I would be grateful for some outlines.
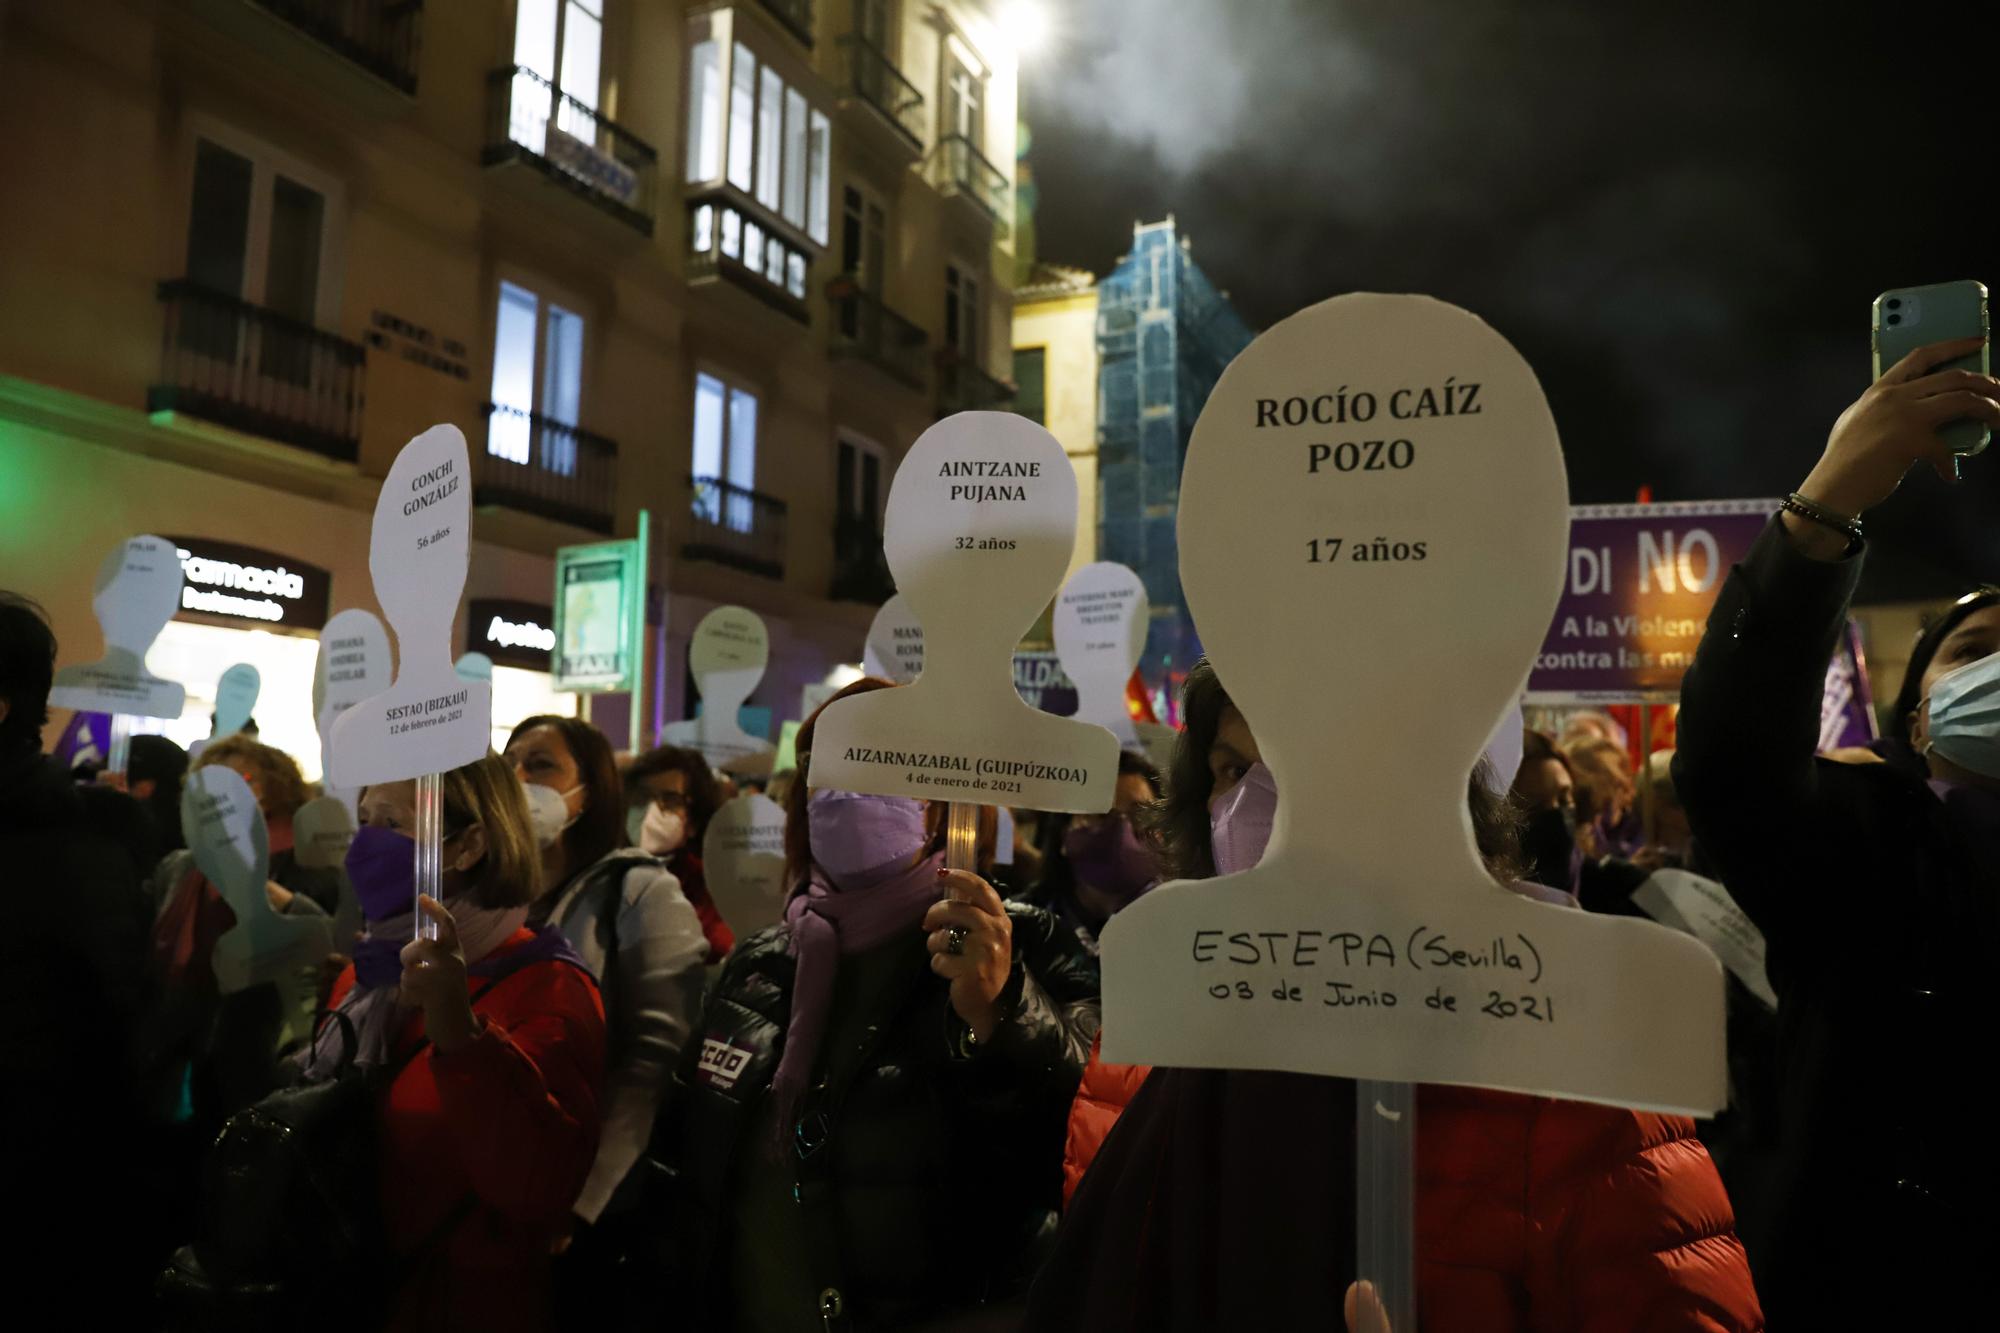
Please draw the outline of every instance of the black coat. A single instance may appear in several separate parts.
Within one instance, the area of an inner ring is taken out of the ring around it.
[[[1774,1180],[1774,1211],[1757,1278],[1775,1329],[1953,1326],[1945,1313],[1986,1305],[1991,1289],[1985,1269],[2000,1233],[1993,1200],[2000,1181],[1987,1098],[1994,1024],[1989,972],[2000,945],[2000,859],[1929,788],[1923,763],[1904,745],[1891,746],[1889,763],[1853,765],[1815,758],[1825,671],[1859,572],[1860,559],[1821,563],[1801,555],[1775,521],[1724,586],[1683,689],[1674,779],[1695,831],[1737,900],[1766,935],[1768,975],[1779,997],[1781,1147]]]
[[[852,1328],[890,1328],[1024,1290],[1059,1207],[1066,1118],[1100,1020],[1097,965],[1047,911],[1009,902],[1015,965],[1000,1001],[1003,1020],[987,1045],[966,1054],[945,981],[930,971],[921,932],[910,932],[909,982],[898,1005],[881,1016],[844,1098],[808,1097],[806,1118],[825,1108],[824,1146],[805,1164],[789,1145],[783,1159],[817,1202],[810,1233],[836,1237],[831,1252],[799,1256],[807,1272],[838,1274]],[[768,1095],[783,1050],[795,972],[788,928],[779,924],[737,945],[723,969],[683,1066],[677,1138],[687,1236],[683,1257],[695,1259],[691,1289],[706,1307],[695,1328],[729,1328],[731,1193],[745,1154],[771,1152]],[[702,1053],[731,1055],[727,1072],[719,1073]]]
[[[141,998],[150,916],[129,831],[143,826],[132,798],[107,790],[81,793],[61,767],[37,754],[0,758],[0,1030],[0,1191],[33,1223],[16,1229],[9,1265],[49,1291],[68,1291],[82,1325],[133,1327],[150,1283],[147,1162],[130,1063],[130,1032]]]

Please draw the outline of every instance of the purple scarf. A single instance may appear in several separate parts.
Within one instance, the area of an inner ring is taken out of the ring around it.
[[[798,961],[784,1049],[773,1084],[781,1146],[790,1137],[816,1064],[836,983],[839,956],[869,951],[919,926],[928,908],[942,897],[937,875],[943,856],[937,852],[909,869],[857,889],[842,892],[817,872],[787,903],[784,916],[791,933],[791,951]]]

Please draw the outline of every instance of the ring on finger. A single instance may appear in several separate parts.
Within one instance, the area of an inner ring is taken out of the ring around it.
[[[950,926],[946,932],[945,953],[952,956],[962,956],[968,933],[967,928],[960,926]]]

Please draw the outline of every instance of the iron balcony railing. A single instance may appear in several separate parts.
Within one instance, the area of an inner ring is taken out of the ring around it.
[[[866,516],[844,512],[836,518],[834,562],[829,595],[834,599],[877,604],[885,601],[896,592],[894,580],[887,566],[879,523]]]
[[[770,13],[795,37],[808,48],[812,48],[814,41],[814,17],[812,0],[761,0],[763,7]]]
[[[474,458],[474,501],[529,513],[608,535],[614,531],[617,484],[617,446],[614,440],[516,407],[489,403],[484,406],[488,421],[486,447]]]
[[[947,416],[960,411],[1002,409],[1010,406],[1015,395],[1015,387],[992,376],[971,362],[964,359],[956,348],[941,348],[937,361],[938,383],[938,414]]]
[[[940,138],[933,156],[933,181],[940,189],[968,197],[987,214],[1001,235],[1007,232],[1008,178],[963,135],[955,134]]]
[[[858,32],[839,39],[846,65],[846,88],[873,108],[907,140],[913,152],[920,152],[923,134],[923,96],[884,53]]]
[[[416,93],[423,0],[254,0],[260,6],[407,95]]]
[[[717,477],[696,475],[689,478],[693,494],[689,533],[681,548],[683,556],[730,566],[752,573],[782,580],[784,571],[788,505],[780,499],[735,485]]]
[[[358,457],[364,397],[365,348],[286,316],[182,279],[162,282],[157,291],[164,308],[161,376],[147,393],[148,410],[182,413],[352,463]]]
[[[860,356],[911,387],[920,390],[924,387],[927,335],[923,329],[863,289],[852,274],[839,276],[828,284],[827,293],[834,314],[829,347],[835,355]]]
[[[489,73],[489,117],[487,141],[481,160],[488,165],[518,160],[531,166],[647,235],[653,233],[658,154],[652,147],[525,66],[503,66]]]

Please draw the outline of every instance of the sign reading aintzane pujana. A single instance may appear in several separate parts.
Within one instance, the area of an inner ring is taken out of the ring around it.
[[[1008,805],[1060,812],[1098,812],[1110,807],[1119,743],[1104,728],[1053,716],[1030,707],[1012,688],[1012,652],[1060,583],[1072,552],[1078,512],[1076,475],[1060,444],[1044,429],[1014,414],[974,412],[952,416],[924,432],[898,470],[888,499],[884,551],[898,587],[925,628],[923,674],[909,686],[843,698],[825,707],[816,726],[808,779],[815,786],[873,794]]]
[[[467,573],[470,550],[470,492],[468,456],[463,436],[453,425],[438,425],[411,440],[398,454],[378,497],[371,536],[370,570],[376,597],[388,619],[397,647],[394,679],[385,690],[354,703],[333,722],[328,771],[335,787],[352,788],[450,770],[480,758],[490,745],[491,685],[462,679],[455,670],[450,648],[451,625]]]
[[[55,673],[48,703],[75,710],[178,719],[186,697],[182,685],[153,676],[144,666],[147,652],[176,609],[182,585],[182,571],[172,544],[157,536],[139,534],[121,543],[104,558],[95,583],[92,608],[104,636],[104,656],[95,662],[62,668]]]
[[[698,717],[670,724],[663,730],[666,743],[695,748],[715,767],[726,767],[749,756],[772,754],[774,747],[768,740],[746,733],[741,724],[744,703],[765,675],[769,656],[769,633],[761,617],[744,607],[726,606],[709,611],[696,626],[688,650],[689,667],[702,701]]]
[[[1774,499],[1581,507],[1571,509],[1563,594],[1528,680],[1529,703],[1638,702],[1676,695],[1729,569],[1745,557],[1779,505]]]
[[[1292,1071],[1401,1082],[1448,1082],[1706,1115],[1724,1103],[1723,972],[1700,942],[1652,923],[1534,902],[1500,887],[1479,859],[1467,808],[1467,777],[1500,716],[1513,705],[1562,588],[1568,533],[1564,463],[1549,408],[1530,367],[1494,330],[1467,312],[1422,296],[1351,295],[1315,305],[1266,332],[1226,370],[1202,412],[1186,457],[1178,519],[1181,581],[1204,647],[1274,776],[1280,802],[1263,862],[1231,877],[1164,884],[1112,917],[1103,935],[1104,1059],[1117,1062]],[[1398,754],[1394,775],[1339,756]]]

